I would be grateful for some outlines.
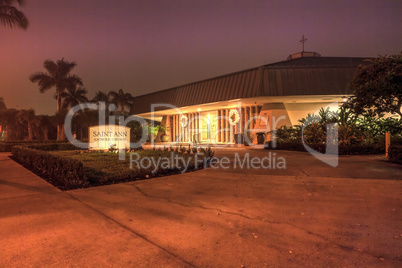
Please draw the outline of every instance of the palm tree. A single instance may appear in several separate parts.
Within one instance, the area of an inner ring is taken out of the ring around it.
[[[95,96],[91,101],[92,103],[96,103],[97,104],[101,102],[105,103],[105,110],[104,112],[106,116],[105,117],[105,121],[106,125],[108,123],[108,115],[110,115],[109,106],[109,99],[108,94],[105,93],[101,91],[97,91],[99,92],[96,92]],[[98,104],[98,113],[100,108]],[[96,120],[99,121],[99,120],[100,119]]]
[[[81,103],[83,103],[88,102],[88,98],[84,95],[88,94],[86,89],[82,87],[78,87],[78,89],[76,85],[73,87],[71,87],[67,89],[67,91],[62,93],[61,96],[63,98],[62,107],[63,111],[65,109],[71,108]]]
[[[67,114],[68,111],[66,110],[62,110],[62,109],[58,112],[57,112],[52,120],[53,122],[57,127],[57,140],[60,141],[64,141],[65,139],[65,135],[64,126],[65,118]]]
[[[57,106],[57,113],[61,115],[62,98],[62,94],[66,91],[67,88],[71,88],[77,85],[83,85],[81,78],[77,76],[70,73],[77,63],[64,61],[64,57],[62,59],[55,62],[51,60],[46,60],[43,65],[47,72],[47,73],[42,72],[38,72],[30,75],[29,79],[34,83],[38,83],[40,92],[43,93],[48,90],[54,87],[56,88]],[[62,140],[62,128],[61,124],[58,124],[57,129],[57,140]]]
[[[7,109],[6,108],[6,106],[3,98],[1,96],[0,98],[0,111],[3,110]]]
[[[110,102],[115,104],[116,105],[120,108],[120,112],[123,117],[125,113],[125,108],[127,108],[130,110],[133,104],[134,98],[130,93],[124,93],[122,89],[118,89],[120,90],[117,92],[113,91],[109,92],[108,96],[110,100]]]
[[[3,111],[2,112],[2,120],[4,123],[6,127],[6,141],[10,141],[14,134],[13,129],[17,127],[17,116],[18,112],[16,109],[10,108]]]
[[[86,96],[87,92],[86,88],[81,87],[77,87],[77,85],[73,85],[75,86],[67,89],[67,91],[62,94],[63,101],[62,104],[62,110],[65,111],[81,103],[89,102]],[[77,130],[81,124],[80,123],[82,116],[79,116],[82,114],[82,110],[80,110],[79,113],[74,116],[73,121],[73,125],[75,128],[75,130]]]
[[[18,117],[20,124],[27,126],[28,134],[28,140],[33,140],[33,128],[32,128],[35,118],[35,113],[34,109],[23,109],[18,112]]]
[[[42,135],[38,136],[40,140],[43,136],[43,140],[47,141],[49,138],[49,127],[51,126],[50,117],[47,115],[40,115],[36,117],[37,119],[36,121],[38,129],[42,129],[41,130]]]
[[[28,26],[28,21],[24,14],[20,11],[14,6],[13,5],[15,1],[18,5],[22,6],[24,2],[23,0],[0,0],[0,23],[7,27],[13,28],[14,27],[18,27],[25,30]]]
[[[3,120],[4,115],[3,114],[6,109],[7,109],[5,103],[4,104],[4,100],[1,96],[0,99],[0,139],[2,138],[3,128],[5,128],[4,119]]]
[[[108,101],[108,95],[105,93],[101,91],[98,91],[95,95],[95,96],[92,100],[92,102],[96,103],[101,102],[105,102],[107,105]]]
[[[93,110],[89,109],[83,110],[83,113],[80,114],[80,123],[82,124],[81,133],[81,138],[88,138],[88,132],[85,132],[85,136],[84,133],[83,129],[87,129],[91,126],[98,125],[99,123],[99,116],[98,111]]]

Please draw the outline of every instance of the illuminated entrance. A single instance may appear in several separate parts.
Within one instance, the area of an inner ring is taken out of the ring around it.
[[[217,111],[211,111],[209,112],[205,112],[201,113],[201,116],[199,120],[200,126],[201,142],[211,142],[216,141],[217,135],[217,115],[218,117]]]

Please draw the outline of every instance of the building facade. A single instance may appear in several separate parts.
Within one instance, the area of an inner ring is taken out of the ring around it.
[[[337,102],[341,102],[352,93],[348,90],[348,85],[359,65],[364,63],[367,58],[345,57],[322,57],[316,52],[301,52],[290,55],[286,61],[269,64],[184,85],[136,97],[131,113],[145,118],[160,121],[169,140],[179,142],[232,143],[236,134],[249,132],[254,133],[266,133],[270,130],[285,125],[289,126],[297,124],[299,119],[313,113],[323,107],[338,108]],[[157,142],[159,138],[162,133],[158,133]]]

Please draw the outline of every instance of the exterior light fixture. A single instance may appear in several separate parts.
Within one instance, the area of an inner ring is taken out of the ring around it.
[[[197,111],[201,111],[200,107],[199,109],[198,107]]]

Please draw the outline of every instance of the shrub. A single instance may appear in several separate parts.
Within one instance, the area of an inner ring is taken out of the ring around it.
[[[389,161],[393,163],[402,164],[402,146],[400,145],[391,145],[389,148],[388,153],[388,157]]]
[[[53,143],[51,144],[36,144],[28,146],[28,148],[43,151],[54,151],[59,150],[57,151],[70,150],[74,150],[78,149],[76,146],[70,143]]]
[[[364,139],[364,134],[358,129],[354,123],[349,124],[343,123],[338,126],[338,140],[340,145],[344,145],[346,146],[353,145],[361,143]]]
[[[391,144],[395,145],[402,144],[402,120],[394,118],[380,118],[365,116],[357,116],[348,108],[342,107],[336,112],[332,112],[328,109],[320,109],[318,114],[310,114],[305,118],[299,120],[299,125],[289,127],[283,126],[274,131],[267,132],[272,135],[272,140],[276,141],[276,149],[305,151],[301,138],[310,147],[321,152],[325,152],[325,143],[338,143],[339,154],[383,154],[385,151],[385,132],[391,132]],[[337,126],[337,131],[326,132],[328,126],[331,131]],[[265,145],[271,149],[272,142]]]
[[[190,154],[178,154],[185,159],[184,163],[190,164],[186,168],[179,163],[172,161],[167,169],[159,165],[155,167],[155,162],[148,160],[149,168],[145,162],[143,167],[134,165],[131,169],[130,161],[131,157],[127,151],[125,161],[118,160],[118,155],[114,153],[99,151],[99,152],[79,150],[72,144],[60,143],[57,144],[35,144],[28,146],[14,146],[12,153],[15,159],[34,172],[54,185],[62,190],[66,190],[107,184],[161,176],[169,174],[193,170],[199,167],[195,167],[195,158],[191,158]],[[141,157],[153,158],[164,157],[170,159],[171,153],[160,149],[158,150],[136,150]],[[208,166],[214,153],[211,148],[203,149],[204,168]],[[184,146],[179,149],[187,151]]]
[[[0,142],[0,152],[11,152],[13,147],[13,146],[20,145],[30,145],[40,143],[39,141],[4,141]]]
[[[362,155],[377,154],[381,154],[385,153],[385,144],[374,144],[370,145],[358,144],[352,145],[338,145],[338,155]],[[274,148],[272,142],[267,142],[264,147],[265,149],[280,150],[303,151],[307,151],[303,145],[300,141],[293,141],[291,142],[287,142],[277,143]],[[306,144],[311,148],[317,151],[322,153],[326,153],[326,144]],[[335,152],[327,152],[331,154]]]
[[[54,155],[48,152],[22,146],[14,146],[12,152],[13,155],[17,161],[19,161],[32,170],[40,175],[45,176],[54,185],[62,189],[71,189],[83,187],[88,184],[86,177],[84,173],[83,164],[79,161],[71,158]],[[45,145],[37,146],[35,147],[40,147]]]
[[[36,141],[8,141],[6,142],[0,142],[0,152],[12,152],[12,148],[15,146],[26,146],[30,148],[35,149],[47,151],[56,150],[68,150],[77,149],[77,147],[76,147],[70,143],[65,142],[49,141],[42,141],[44,142]]]

